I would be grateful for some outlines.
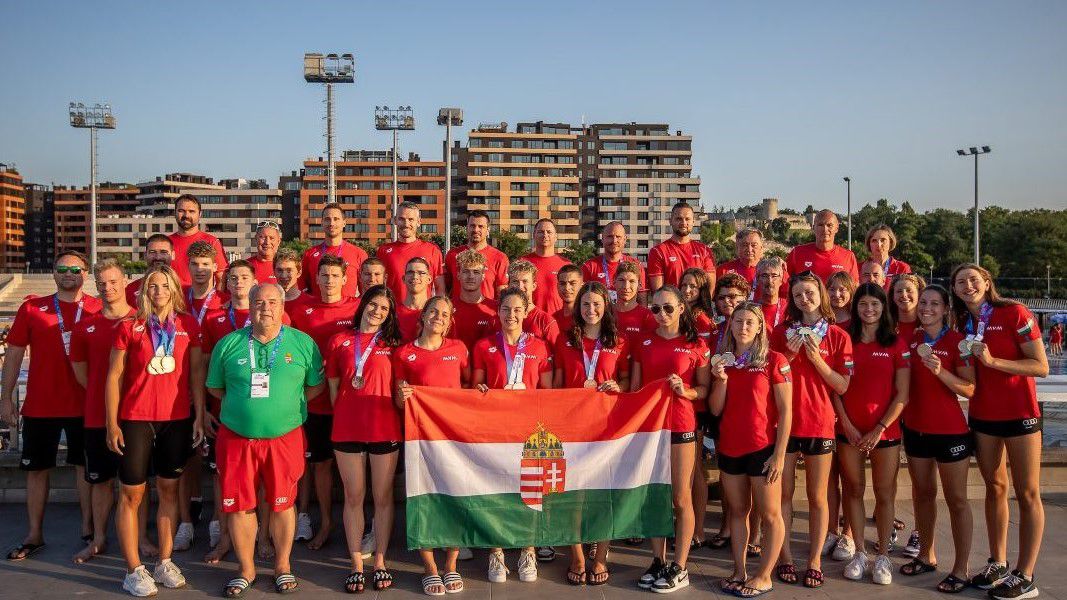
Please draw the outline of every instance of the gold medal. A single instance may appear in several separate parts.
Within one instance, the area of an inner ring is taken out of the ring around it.
[[[597,383],[594,379],[590,378],[587,378],[584,383],[584,387],[589,389],[593,389],[597,388]]]
[[[148,363],[146,368],[147,372],[151,375],[159,375],[163,373],[161,362],[162,357],[158,356],[153,356]]]
[[[167,374],[174,372],[176,368],[176,364],[175,360],[173,356],[164,356],[159,358],[159,362],[162,373]]]

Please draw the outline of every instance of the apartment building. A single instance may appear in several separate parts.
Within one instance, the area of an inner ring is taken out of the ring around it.
[[[0,163],[0,269],[15,270],[22,270],[26,268],[25,247],[25,193],[22,177],[14,165]]]
[[[30,271],[50,270],[54,263],[55,254],[54,249],[54,196],[52,188],[46,185],[30,183],[24,183],[25,205],[25,238],[32,241],[25,248],[27,266]]]
[[[54,204],[53,214],[54,234],[54,254],[66,251],[77,251],[89,255],[90,251],[90,211],[91,191],[89,187],[73,187],[55,186],[52,191]],[[103,182],[97,186],[97,222],[106,217],[128,217],[134,215],[139,204],[138,196],[140,189],[128,183]]]

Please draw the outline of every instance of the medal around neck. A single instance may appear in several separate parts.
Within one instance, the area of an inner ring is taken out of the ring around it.
[[[720,355],[722,364],[726,367],[733,367],[736,363],[736,358],[734,354],[730,352],[725,352]]]
[[[365,385],[365,378],[360,375],[354,375],[351,382],[354,389],[362,389]]]
[[[590,378],[585,380],[584,384],[583,384],[585,388],[592,389],[598,388],[597,387],[597,383],[594,379]]]
[[[974,340],[971,338],[967,338],[960,341],[958,345],[958,349],[963,353],[967,353],[972,351]]]
[[[916,351],[918,355],[922,358],[928,358],[933,354],[933,349],[931,345],[927,343],[922,343],[917,347]]]

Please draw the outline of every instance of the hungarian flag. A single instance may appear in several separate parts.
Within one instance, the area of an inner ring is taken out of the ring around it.
[[[586,389],[527,390],[492,390],[484,394],[476,390],[415,387],[414,397],[405,407],[406,512],[408,549],[446,547],[514,547],[559,545],[636,537],[664,537],[673,534],[668,414],[671,394],[668,384],[659,380],[634,393],[615,394]]]

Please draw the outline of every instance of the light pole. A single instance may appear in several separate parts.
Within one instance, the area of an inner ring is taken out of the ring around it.
[[[335,182],[333,118],[333,94],[332,87],[334,83],[354,83],[354,57],[351,53],[339,54],[304,53],[304,79],[310,83],[324,83],[326,90],[326,118],[327,160],[327,203],[333,203],[335,199]]]
[[[1046,268],[1046,298],[1051,298],[1051,265],[1047,263]]]
[[[452,177],[451,173],[452,157],[451,149],[452,145],[452,136],[451,129],[453,125],[460,126],[463,122],[463,111],[459,108],[441,108],[439,112],[437,123],[446,127],[445,161],[446,165],[446,188],[445,211],[445,250],[446,254],[451,248],[451,189]]]
[[[959,156],[974,156],[974,222],[973,226],[974,234],[974,264],[980,265],[979,219],[978,184],[978,156],[984,154],[991,152],[990,146],[984,146],[980,147],[971,147],[967,150],[961,149],[956,150]]]
[[[852,236],[851,204],[851,197],[850,188],[851,178],[847,176],[842,178],[846,184],[847,204],[847,240],[848,248],[851,252]]]
[[[70,102],[69,107],[69,117],[71,126],[78,128],[88,128],[90,132],[90,221],[89,225],[90,239],[90,263],[95,266],[97,259],[97,233],[96,229],[97,187],[96,175],[97,167],[97,153],[96,146],[98,129],[116,129],[116,121],[109,104],[96,104],[92,106],[86,106],[82,103]]]
[[[395,109],[391,109],[387,106],[376,106],[374,117],[376,130],[391,130],[393,134],[392,157],[392,189],[393,193],[391,218],[396,216],[398,203],[398,161],[397,150],[399,130],[414,130],[415,124],[412,108],[408,106],[401,106]],[[392,239],[396,242],[397,236],[395,224],[392,228]]]

